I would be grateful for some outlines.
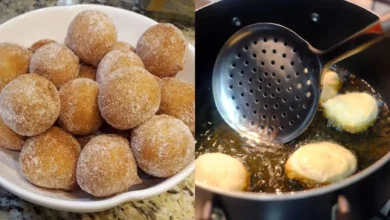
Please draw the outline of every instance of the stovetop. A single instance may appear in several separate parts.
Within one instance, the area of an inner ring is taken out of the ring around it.
[[[354,3],[367,9],[372,11],[377,14],[380,15],[388,11],[390,11],[390,0],[347,0],[350,2]]]
[[[390,199],[381,210],[372,218],[369,220],[390,220]]]

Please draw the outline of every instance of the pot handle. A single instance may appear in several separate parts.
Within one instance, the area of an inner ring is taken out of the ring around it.
[[[195,220],[227,220],[226,216],[225,211],[215,195],[211,193],[204,190],[198,190],[197,192],[196,190],[195,213]]]
[[[337,202],[332,208],[332,220],[350,220],[350,212],[349,205],[348,201],[345,196],[341,195],[339,195],[337,201]]]
[[[327,50],[321,53],[320,57],[322,62],[332,64],[342,60],[364,50],[370,46],[386,37],[390,37],[390,12],[388,12],[379,18],[380,19],[354,34],[338,44]]]
[[[218,207],[219,206],[214,206],[212,209],[210,217],[210,220],[227,220],[226,214],[225,214],[224,210]]]
[[[224,210],[217,205],[211,200],[209,200],[205,202],[202,207],[196,207],[196,215],[195,219],[198,220],[227,220],[227,218]]]

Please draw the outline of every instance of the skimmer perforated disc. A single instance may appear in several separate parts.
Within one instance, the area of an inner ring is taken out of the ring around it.
[[[233,35],[225,44],[219,54],[214,67],[212,82],[213,94],[217,108],[224,120],[233,128],[248,138],[262,140],[270,138],[280,143],[284,143],[294,139],[302,133],[311,122],[317,109],[320,93],[319,87],[320,63],[309,49],[307,43],[290,31],[286,31],[274,24],[261,23],[248,26],[243,28]]]

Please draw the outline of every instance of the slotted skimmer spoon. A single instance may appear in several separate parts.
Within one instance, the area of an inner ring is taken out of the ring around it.
[[[272,23],[259,23],[244,27],[229,38],[220,51],[213,70],[212,85],[213,93],[216,106],[221,115],[228,124],[242,135],[253,140],[263,141],[268,140],[284,143],[291,141],[303,133],[311,123],[317,110],[321,92],[321,81],[323,73],[327,70],[330,65],[363,50],[382,39],[390,32],[390,12],[376,22],[343,41],[329,50],[321,51],[315,48],[288,28]]]

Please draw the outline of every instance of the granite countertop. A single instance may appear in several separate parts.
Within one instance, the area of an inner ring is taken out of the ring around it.
[[[82,213],[84,214],[57,211],[27,202],[10,193],[1,187],[0,188],[0,220],[53,220],[57,219],[66,220],[76,220],[80,219],[85,220],[123,220],[127,219],[132,220],[177,220],[187,220],[194,219],[194,206],[194,194],[195,190],[194,175],[192,175],[169,191],[156,197],[149,199],[133,202],[128,202],[105,211],[93,213]]]
[[[129,202],[102,212],[82,214],[58,211],[36,205],[21,199],[5,190],[0,185],[0,220],[6,219],[15,220],[23,219],[28,220],[54,219],[73,220],[81,219],[86,220],[102,220],[129,219],[133,220],[176,219],[180,220],[193,219],[195,214],[194,209],[195,191],[194,176],[193,174],[169,191],[153,198],[134,202]],[[52,6],[61,5],[67,5],[88,3],[93,4],[101,4],[124,8],[130,10],[137,12],[142,13],[134,4],[134,0],[0,0],[0,24],[7,20],[16,16],[35,9]],[[172,22],[181,29],[190,43],[194,44],[194,28],[184,26],[178,23]],[[166,20],[155,19],[158,21],[162,21],[166,22]]]

